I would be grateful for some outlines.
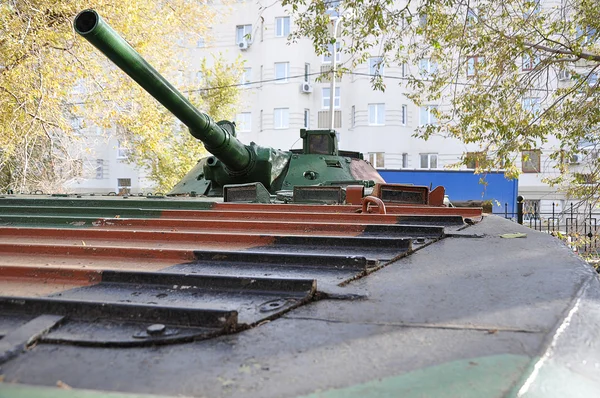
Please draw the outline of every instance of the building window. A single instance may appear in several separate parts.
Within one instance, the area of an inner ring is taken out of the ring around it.
[[[526,20],[530,18],[532,16],[540,13],[541,9],[540,0],[536,0],[529,2],[528,6],[526,2],[525,7],[529,7],[529,9],[526,9],[523,13],[523,18]]]
[[[276,37],[286,37],[289,35],[290,31],[290,18],[288,17],[277,17],[276,19],[275,17],[276,25]]]
[[[83,127],[84,122],[82,117],[77,117],[73,116],[70,120],[71,128],[72,126],[73,130],[81,130]]]
[[[401,68],[401,77],[406,77],[407,75],[407,67],[406,63],[402,63]]]
[[[117,159],[125,159],[129,156],[130,152],[130,150],[125,144],[123,141],[119,140],[118,143],[117,155]]]
[[[384,168],[385,166],[385,154],[382,152],[377,152],[375,153],[370,153],[368,154],[369,162],[376,168]]]
[[[309,83],[310,83],[310,65],[309,63],[305,63],[304,70],[304,82]]]
[[[263,111],[261,108],[259,118],[259,131],[263,131]]]
[[[420,73],[423,77],[427,77],[432,75],[436,73],[437,71],[437,62],[433,61],[432,61],[428,58],[424,58],[419,61],[419,69]]]
[[[407,124],[407,105],[402,105],[401,110],[401,125],[406,126]]]
[[[368,104],[369,116],[369,125],[385,125],[385,104],[381,103],[375,104]]]
[[[247,67],[249,68],[244,68],[244,70],[241,76],[240,83],[241,84],[246,85],[250,83],[251,83],[251,72],[252,72],[251,68]]]
[[[482,152],[467,152],[465,158],[465,162],[467,169],[476,169],[482,166],[483,160],[485,160],[485,154]]]
[[[236,44],[244,43],[245,42],[250,43],[252,39],[251,37],[252,31],[252,25],[250,24],[248,25],[240,25],[236,26]]]
[[[275,108],[274,111],[274,128],[277,129],[285,129],[289,127],[289,108]]]
[[[317,128],[322,129],[320,128],[329,129],[331,125],[331,114],[328,109],[323,111],[318,111],[317,116]],[[342,112],[339,110],[334,110],[334,128],[342,128]]]
[[[408,166],[408,153],[402,153],[402,168],[407,168]]]
[[[197,48],[201,48],[205,47],[205,41],[204,37],[200,36],[197,41],[196,46]]]
[[[540,99],[535,97],[530,97],[532,98],[523,98],[522,103],[523,108],[524,110],[533,114],[536,115],[539,113],[540,109]]]
[[[323,57],[323,63],[331,63],[332,56],[333,52],[333,44],[329,44],[328,47],[328,53],[324,54]],[[336,47],[336,63],[339,63],[341,58],[341,52],[340,50],[341,46],[341,42],[337,42],[335,43]]]
[[[424,28],[427,26],[427,14],[424,13],[419,15],[419,27]]]
[[[384,71],[383,58],[381,57],[372,57],[370,58],[369,59],[369,72],[371,76],[379,76],[383,75]]]
[[[197,71],[194,78],[195,83],[199,85],[200,84],[203,82],[204,76],[202,71]]]
[[[330,95],[331,89],[328,87],[324,88],[322,88],[322,108],[329,108],[330,104]],[[335,91],[334,104],[334,108],[340,108],[340,88],[336,86]]]
[[[525,71],[530,71],[534,69],[539,64],[540,60],[539,55],[534,53],[533,55],[528,54],[524,53],[522,57],[522,70]]]
[[[421,126],[429,124],[434,125],[438,124],[437,123],[437,118],[435,113],[437,109],[437,106],[422,106],[424,107],[420,107],[420,124]]]
[[[283,62],[281,63],[275,63],[275,77],[278,83],[284,83],[288,81],[289,73],[289,63],[287,62]]]
[[[308,109],[304,109],[304,123],[303,127],[307,129],[311,128],[310,127],[310,110]]]
[[[352,105],[351,110],[351,116],[350,114],[351,122],[351,127],[354,128],[356,124],[356,112],[355,105]]]
[[[580,26],[576,26],[576,40],[581,40],[583,45],[589,44],[594,42],[594,41],[598,36],[598,32],[596,28],[589,26],[588,26],[584,28]]]
[[[438,167],[438,154],[432,153],[427,153],[423,154],[420,154],[420,168],[425,169],[434,169]]]
[[[251,112],[244,112],[242,113],[238,113],[236,116],[236,125],[237,131],[242,132],[247,132],[251,131],[252,123],[251,116]]]
[[[119,195],[129,195],[131,192],[131,178],[118,178],[117,181],[117,190]]]
[[[103,179],[104,177],[104,160],[102,159],[96,159],[95,178],[96,179]]]
[[[470,77],[477,75],[480,71],[485,58],[481,56],[473,56],[467,58],[467,76]]]
[[[541,162],[541,150],[528,150],[522,152],[522,173],[539,173],[541,168],[540,166]]]

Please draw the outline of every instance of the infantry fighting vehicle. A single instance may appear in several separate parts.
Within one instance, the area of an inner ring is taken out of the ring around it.
[[[90,9],[78,15],[74,27],[183,121],[214,155],[201,161],[167,197],[59,195],[5,195],[0,198],[0,354],[0,397],[140,397],[146,395],[206,397],[600,397],[599,365],[600,285],[597,274],[556,238],[494,216],[482,217],[481,209],[442,207],[443,189],[385,184],[358,154],[338,152],[333,132],[303,131],[304,147],[300,154],[238,143],[231,123],[216,123],[195,109]],[[526,238],[504,239],[500,234],[519,232]],[[366,197],[367,180],[378,183]],[[293,188],[291,197],[280,194]]]

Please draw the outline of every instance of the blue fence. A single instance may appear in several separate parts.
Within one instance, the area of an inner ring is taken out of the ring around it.
[[[516,213],[516,198],[518,194],[518,179],[510,180],[506,179],[503,172],[493,172],[485,174],[475,174],[471,171],[453,170],[394,170],[380,169],[379,172],[387,183],[401,183],[435,187],[440,185],[445,187],[445,191],[451,201],[483,200],[492,202],[493,212],[497,214]],[[482,185],[481,180],[487,182]]]

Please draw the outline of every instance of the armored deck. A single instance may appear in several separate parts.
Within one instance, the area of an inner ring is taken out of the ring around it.
[[[597,274],[557,239],[493,216],[481,216],[481,210],[411,205],[387,205],[387,214],[361,213],[360,206],[221,203],[203,198],[38,197],[8,196],[0,200],[0,320],[1,396],[112,396],[107,392],[212,397],[336,397],[395,396],[410,397],[597,396],[600,389],[600,348],[595,335],[600,325],[600,286]],[[526,232],[526,239],[502,239],[500,233]]]

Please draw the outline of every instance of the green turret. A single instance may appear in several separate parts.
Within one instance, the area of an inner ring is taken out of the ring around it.
[[[221,195],[224,185],[260,182],[272,193],[283,189],[290,190],[297,185],[312,185],[335,182],[361,182],[368,180],[383,181],[376,171],[367,163],[362,160],[362,155],[352,152],[339,154],[335,132],[327,130],[301,131],[304,144],[303,151],[283,151],[259,146],[254,143],[245,146],[236,138],[234,124],[226,121],[216,122],[207,115],[199,111],[174,87],[148,63],[93,10],[85,10],[76,17],[74,23],[75,30],[105,55],[187,126],[193,136],[203,142],[207,150],[214,155],[203,159],[174,187],[170,194],[207,194],[213,196]]]

